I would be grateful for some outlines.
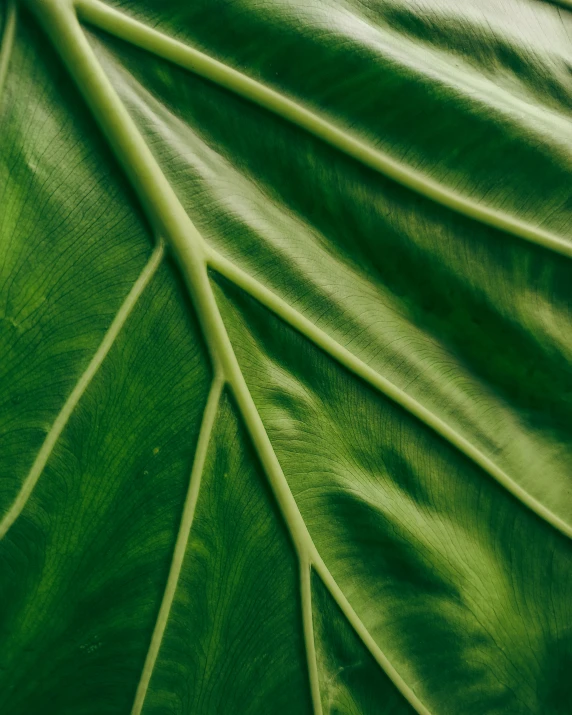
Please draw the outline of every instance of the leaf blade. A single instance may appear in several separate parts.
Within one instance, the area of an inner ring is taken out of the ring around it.
[[[517,481],[516,494],[533,494],[535,508],[566,523],[569,513],[565,461],[570,437],[560,420],[568,414],[569,340],[556,331],[566,322],[567,259],[498,233],[418,198],[280,120],[151,57],[96,34],[86,43],[69,13],[54,5],[53,39],[65,53],[76,43],[65,62],[89,82],[83,89],[121,159],[155,232],[173,243],[207,343],[213,370],[222,369],[237,402],[234,425],[244,420],[249,469],[260,459],[280,510],[273,519],[287,530],[302,569],[300,585],[283,589],[280,598],[296,593],[295,658],[288,666],[297,673],[291,695],[319,710],[375,710],[383,689],[370,699],[359,679],[332,674],[332,661],[358,668],[363,655],[346,636],[336,643],[336,612],[319,600],[331,621],[332,639],[328,639],[307,587],[310,561],[362,642],[417,712],[458,711],[459,703],[470,712],[565,712],[571,693],[551,677],[554,647],[562,664],[570,650],[565,628],[570,616],[565,601],[569,545],[397,406],[407,404],[479,461]],[[413,172],[424,162],[430,176],[475,201],[493,206],[559,231],[568,208],[560,200],[567,152],[557,148],[568,121],[562,109],[559,78],[549,63],[565,56],[557,41],[536,58],[525,48],[526,20],[516,27],[524,75],[505,78],[476,53],[456,65],[441,51],[448,41],[459,55],[466,24],[483,44],[478,19],[454,10],[455,33],[451,34],[446,4],[434,3],[441,26],[434,37],[424,33],[426,19],[397,1],[380,9],[332,6],[332,22],[323,33],[325,3],[300,16],[300,6],[273,2],[271,9],[236,2],[237,39],[263,27],[279,41],[246,61],[247,74],[265,82],[264,57],[272,57],[280,68],[294,37],[306,58],[320,56],[314,73],[300,74],[301,61],[276,81],[280,102],[294,82],[297,107],[337,118],[343,135],[371,138],[373,101],[362,90],[383,66],[389,95],[401,97],[404,111],[420,98],[420,88],[436,87],[439,91],[424,98],[430,131],[410,136]],[[201,666],[200,644],[169,638],[157,655],[166,689],[146,667],[152,685],[145,708],[196,710],[261,710],[278,682],[281,694],[273,706],[286,713],[292,707],[278,673],[250,682],[246,672],[257,656],[235,663],[236,678],[216,702],[207,694],[229,666],[226,644],[236,647],[229,600],[204,598],[195,614],[187,594],[181,617],[208,646]],[[483,188],[483,177],[499,177],[498,167],[481,162],[466,141],[460,140],[466,167],[463,177],[445,154],[449,139],[431,112],[442,105],[461,126],[490,127],[515,172],[505,193]],[[217,278],[212,289],[205,270],[218,266],[325,349],[325,354]],[[347,98],[364,97],[354,111],[338,91],[322,91],[319,82],[345,55],[355,64]],[[217,554],[235,553],[213,583],[215,594],[244,556],[228,541],[227,524],[218,518],[220,544],[204,561],[216,565]],[[223,28],[216,39],[207,17],[192,28],[220,58],[220,40],[230,39],[227,56],[245,54]],[[153,629],[147,606],[129,615],[140,625],[128,668],[145,655],[140,645]],[[72,707],[122,710],[127,697],[107,688],[94,703],[79,699]],[[402,160],[404,146],[393,117],[380,118],[388,133],[377,144]],[[514,198],[529,196],[530,178],[539,166],[545,167],[546,206],[540,196],[519,207]],[[488,6],[484,11],[502,34],[491,53],[515,44],[500,13]],[[209,359],[200,350],[192,392],[205,388]],[[163,677],[178,650],[185,653],[178,682]],[[527,12],[554,32],[552,11],[527,5]],[[29,519],[41,494],[59,476],[52,471],[24,511]],[[558,369],[552,385],[535,366],[540,358]],[[413,90],[411,105],[390,86],[395,77]],[[410,55],[408,59],[395,45],[396,30],[383,25],[391,16]],[[207,632],[218,619],[207,615],[214,601],[226,634]],[[129,407],[135,393],[121,385],[116,399]],[[529,133],[535,121],[534,134],[548,141],[544,159]],[[195,582],[199,554],[194,551],[185,572]],[[545,87],[536,86],[530,69],[552,76]],[[169,505],[169,538],[174,541],[177,508]],[[133,15],[153,13],[153,0],[140,1]],[[52,581],[32,572],[30,578],[48,593]],[[478,109],[471,118],[447,82],[470,104]],[[174,604],[181,583],[177,576],[166,589]],[[309,185],[325,202],[323,207],[303,195]],[[134,365],[138,376],[148,345],[140,346]],[[71,529],[81,544],[90,528],[82,524]],[[448,693],[438,677],[441,670],[453,674]],[[152,597],[158,609],[160,574],[155,574]],[[95,512],[95,523],[108,524],[112,512]],[[201,17],[201,2],[178,17]],[[0,549],[4,557],[18,545],[10,538]],[[75,600],[89,584],[82,570]],[[345,372],[344,363],[367,381],[369,387]],[[72,701],[55,692],[61,713]],[[99,644],[87,643],[86,666]],[[432,132],[441,144],[435,150],[426,143]],[[162,540],[160,564],[172,553]],[[235,492],[228,509],[238,506],[243,495]],[[230,488],[241,491],[239,476],[233,475]],[[158,619],[162,628],[173,628],[172,618]],[[183,293],[176,294],[179,307],[189,308]],[[16,611],[26,597],[11,595]],[[397,398],[397,405],[385,401],[384,390]],[[235,588],[236,612],[245,609]],[[246,576],[244,594],[257,581]],[[435,73],[422,64],[435,58]],[[110,81],[95,65],[100,58]],[[266,608],[276,593],[259,600]],[[127,446],[114,446],[127,459]],[[254,698],[244,696],[249,681]]]

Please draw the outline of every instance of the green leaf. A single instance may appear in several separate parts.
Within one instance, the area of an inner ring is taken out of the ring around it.
[[[7,715],[350,715],[568,715],[572,710],[572,481],[572,296],[571,107],[572,17],[565,7],[536,0],[449,0],[361,2],[357,0],[114,0],[111,6],[92,0],[5,0],[0,69],[0,712]]]

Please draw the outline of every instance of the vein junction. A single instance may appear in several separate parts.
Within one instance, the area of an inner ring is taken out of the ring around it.
[[[347,618],[379,664],[418,713],[425,715],[430,713],[396,671],[371,636],[347,600],[319,555],[300,513],[246,384],[225,327],[210,284],[207,268],[209,251],[203,239],[179,202],[173,190],[99,64],[79,24],[72,2],[59,0],[28,0],[30,4],[78,86],[136,191],[157,236],[163,236],[177,258],[200,322],[215,373],[231,390],[285,521],[301,566],[301,587],[304,637],[306,645],[311,696],[315,715],[321,715],[322,711],[313,640],[309,580],[310,569],[314,568]],[[167,619],[180,567],[175,565],[186,544],[185,535],[193,522],[187,512],[186,523],[182,525],[162,608],[136,698],[133,714],[140,711]],[[188,493],[193,493],[193,479]]]
[[[74,5],[79,16],[92,25],[203,77],[299,126],[348,155],[417,192],[462,214],[571,258],[572,246],[561,238],[458,195],[364,143],[289,98],[232,68],[109,7],[99,0],[75,0]],[[572,538],[572,526],[555,514],[524,489],[488,457],[437,416],[360,360],[274,294],[232,263],[208,247],[193,226],[197,239],[206,255],[206,263],[247,292],[339,362],[377,390],[412,414],[498,482],[523,504],[568,538]]]
[[[222,319],[208,276],[209,266],[242,288],[346,367],[417,416],[511,491],[517,498],[567,536],[572,537],[572,529],[523,490],[485,456],[436,417],[374,371],[262,285],[208,247],[180,203],[145,142],[101,68],[78,23],[76,11],[90,23],[218,83],[302,127],[374,169],[459,212],[570,257],[572,248],[561,238],[469,201],[416,174],[288,99],[207,56],[112,10],[97,0],[41,0],[28,0],[75,80],[132,183],[158,237],[163,236],[177,258],[202,327],[215,375],[205,413],[181,524],[163,600],[132,711],[133,715],[140,714],[172,605],[191,526],[207,449],[222,389],[226,385],[231,390],[268,479],[288,529],[300,563],[300,590],[312,704],[317,715],[322,713],[313,636],[310,573],[314,569],[367,648],[414,709],[421,715],[431,715],[410,687],[401,678],[355,612],[319,554],[297,506],[247,386]],[[70,415],[103,359],[138,297],[160,262],[164,250],[160,240],[153,257],[109,330],[108,335],[56,421],[11,512],[0,525],[0,538],[19,515]]]
[[[77,21],[76,10],[85,21],[203,76],[298,125],[365,164],[436,201],[477,220],[571,257],[572,247],[561,238],[474,203],[418,175],[278,93],[203,54],[113,10],[96,0],[28,0],[75,80],[137,192],[157,236],[163,236],[177,258],[200,321],[213,366],[215,376],[205,414],[173,560],[161,608],[132,711],[136,715],[141,711],[176,589],[200,484],[200,478],[220,395],[225,383],[230,388],[260,459],[292,539],[300,564],[303,624],[314,713],[322,715],[313,636],[310,579],[311,568],[316,571],[367,648],[415,710],[422,715],[430,713],[396,671],[362,623],[319,555],[295,502],[240,369],[209,282],[209,266],[236,284],[346,367],[419,418],[510,490],[517,498],[567,536],[572,537],[572,528],[545,508],[460,435],[340,345],[261,284],[208,247],[183,208],[96,59]],[[76,403],[90,381],[64,408],[67,418],[52,433],[51,447],[43,456],[41,451],[16,508],[0,534],[0,538],[19,515]],[[160,241],[155,256],[163,250]]]
[[[133,715],[140,714],[172,606],[191,526],[207,449],[223,385],[231,389],[287,526],[300,563],[300,587],[309,676],[314,713],[322,714],[313,635],[310,576],[314,568],[367,648],[419,715],[431,714],[397,672],[359,618],[318,553],[291,492],[244,379],[221,316],[208,277],[209,266],[239,286],[347,368],[418,417],[511,491],[517,498],[567,536],[572,537],[572,528],[545,508],[460,435],[340,345],[261,284],[208,247],[183,208],[96,59],[78,23],[76,12],[86,21],[211,80],[302,127],[370,167],[463,214],[571,257],[572,247],[561,238],[474,203],[418,175],[278,93],[207,56],[129,18],[94,0],[38,0],[28,0],[78,85],[137,192],[157,236],[163,236],[177,258],[202,327],[215,374],[203,420],[186,502],[164,596],[132,710]],[[135,303],[127,298],[128,308],[122,307],[98,351],[59,415],[12,509],[0,525],[0,539],[21,512],[75,406],[100,365]],[[160,240],[151,260],[130,295],[136,299],[156,269],[164,250]],[[0,69],[7,63],[3,44]]]
[[[213,249],[209,249],[208,262],[209,267],[240,288],[317,346],[344,367],[411,414],[464,455],[505,488],[523,504],[568,538],[572,538],[572,526],[552,512],[517,483],[493,461],[436,415],[390,381],[381,375],[339,343],[261,283]]]
[[[568,257],[572,257],[572,244],[565,238],[467,197],[438,182],[375,148],[286,96],[201,52],[137,21],[111,8],[99,0],[75,0],[75,6],[81,19],[126,41],[207,79],[295,124],[370,168],[437,203],[465,216]],[[560,0],[569,4],[572,0]]]

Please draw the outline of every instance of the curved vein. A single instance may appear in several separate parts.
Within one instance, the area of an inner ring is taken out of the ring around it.
[[[208,263],[218,273],[243,290],[308,339],[339,363],[414,416],[461,452],[500,484],[523,504],[567,537],[572,539],[572,526],[556,515],[531,495],[489,458],[440,418],[357,357],[274,293],[240,268],[217,252],[211,249],[209,253]]]
[[[75,0],[74,4],[81,19],[96,27],[200,76],[260,106],[305,130],[365,165],[410,189],[458,213],[567,257],[572,258],[572,243],[557,235],[465,197],[376,149],[282,94],[215,59],[135,20],[97,0]]]
[[[140,715],[143,706],[149,684],[164,635],[178,583],[191,530],[200,488],[206,457],[224,383],[221,373],[215,375],[205,409],[200,429],[189,485],[165,590],[140,679],[137,689],[131,715]]]
[[[336,601],[351,623],[359,626],[361,622],[341,592],[318,553],[291,491],[240,368],[214,295],[208,274],[206,244],[184,209],[153,155],[100,65],[79,24],[70,4],[66,5],[59,0],[28,0],[87,102],[139,197],[141,203],[158,234],[164,236],[173,250],[197,313],[215,372],[223,374],[232,391],[241,415],[263,468],[301,564],[310,561],[318,566]],[[385,672],[419,715],[430,715],[428,710],[390,665]],[[371,653],[382,668],[390,663],[386,657],[379,659],[380,650],[378,646]],[[362,638],[368,633],[363,624],[358,633]],[[368,649],[374,641],[371,637],[363,641]]]
[[[164,244],[160,240],[149,260],[121,306],[88,366],[79,379],[52,425],[20,490],[13,504],[0,523],[0,539],[3,538],[22,512],[44,469],[62,432],[69,420],[78,403],[105,359],[120,332],[143,292],[155,273],[164,255]]]
[[[4,87],[6,80],[9,64],[12,53],[16,31],[16,23],[17,17],[15,0],[8,0],[5,10],[4,25],[4,29],[0,45],[0,99],[2,98]]]

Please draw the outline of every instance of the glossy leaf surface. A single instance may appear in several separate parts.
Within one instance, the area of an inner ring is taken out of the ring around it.
[[[534,0],[386,0],[382,2],[282,0],[133,0],[104,4],[94,0],[31,0],[4,6],[0,85],[0,712],[6,715],[305,715],[568,715],[572,710],[572,480],[572,288],[571,117],[572,15],[565,7]]]

